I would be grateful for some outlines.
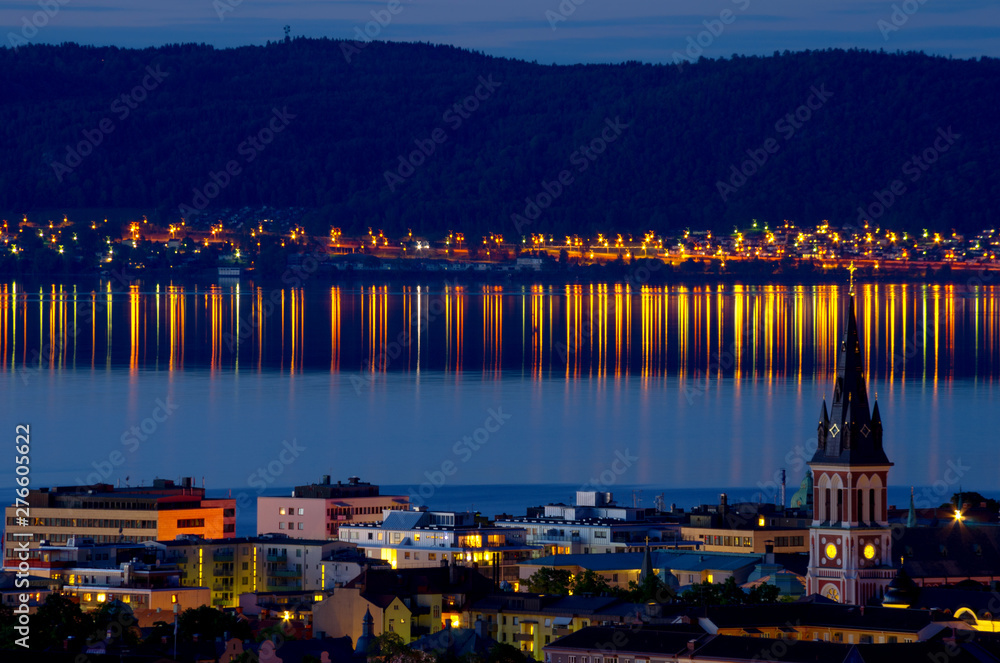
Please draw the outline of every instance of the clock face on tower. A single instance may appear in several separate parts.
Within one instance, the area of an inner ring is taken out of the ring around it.
[[[864,547],[863,553],[865,558],[869,560],[874,559],[876,551],[872,544],[869,544]]]
[[[837,557],[837,548],[835,544],[829,542],[825,549],[825,553],[828,558],[832,560]]]

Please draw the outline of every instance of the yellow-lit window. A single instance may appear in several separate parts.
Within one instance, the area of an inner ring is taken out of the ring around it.
[[[173,603],[177,603],[177,596],[176,594],[172,594],[171,597],[171,602]]]
[[[106,594],[100,592],[97,596],[97,602],[105,602],[106,598]]]

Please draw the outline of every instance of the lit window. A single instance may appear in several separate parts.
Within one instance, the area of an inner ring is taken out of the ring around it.
[[[279,508],[279,515],[286,515],[286,509],[284,508]]]
[[[304,515],[304,508],[298,508],[298,515]]]

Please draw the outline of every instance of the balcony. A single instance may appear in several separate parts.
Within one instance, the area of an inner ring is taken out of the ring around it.
[[[573,629],[567,626],[565,627],[559,627],[553,628],[553,637],[562,637],[573,633]]]
[[[216,562],[234,562],[234,552],[217,552],[213,554],[213,560]]]
[[[285,578],[297,578],[301,577],[302,573],[301,571],[293,569],[275,569],[267,574],[272,577]]]
[[[266,554],[266,561],[268,562],[287,563],[287,553],[284,554]]]
[[[281,583],[272,581],[265,582],[266,587],[266,591],[282,591],[301,590],[301,581],[296,579],[295,581]]]
[[[583,538],[578,535],[564,535],[539,533],[538,535],[529,535],[528,537],[529,541],[534,543],[543,542],[572,542],[579,543],[583,542]]]
[[[534,635],[530,633],[517,633],[513,634],[513,638],[514,642],[532,642],[534,639]]]

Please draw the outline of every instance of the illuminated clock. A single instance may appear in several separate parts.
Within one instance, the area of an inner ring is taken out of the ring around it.
[[[826,546],[825,551],[826,556],[830,559],[836,559],[838,551],[836,545],[831,543]]]
[[[876,553],[874,545],[869,544],[864,547],[863,553],[865,558],[870,560],[874,558]]]

